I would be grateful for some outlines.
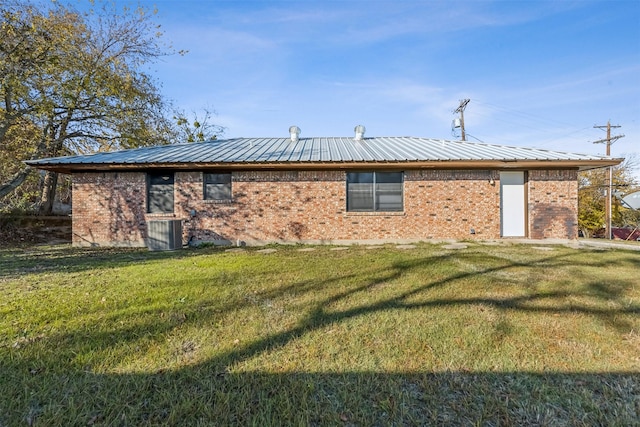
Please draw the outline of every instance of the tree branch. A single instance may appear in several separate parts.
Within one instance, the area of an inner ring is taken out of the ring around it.
[[[14,175],[11,180],[4,184],[0,185],[0,199],[13,191],[21,185],[32,172],[34,170],[30,166],[26,166],[26,167]]]

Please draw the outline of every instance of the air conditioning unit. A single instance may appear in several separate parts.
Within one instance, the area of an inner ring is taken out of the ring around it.
[[[182,220],[155,220],[147,222],[147,246],[150,251],[163,251],[181,249],[182,247]]]

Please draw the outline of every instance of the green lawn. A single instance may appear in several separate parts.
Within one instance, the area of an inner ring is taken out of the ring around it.
[[[640,418],[640,252],[505,244],[487,245],[468,243],[467,249],[447,249],[444,244],[421,244],[405,251],[389,245],[375,251],[359,245],[338,251],[331,247],[275,247],[275,253],[260,253],[256,248],[237,253],[211,248],[159,253],[142,250],[84,250],[61,247],[0,250],[0,427],[27,425],[348,425],[638,425]]]

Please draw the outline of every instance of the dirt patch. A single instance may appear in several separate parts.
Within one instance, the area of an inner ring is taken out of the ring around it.
[[[21,216],[19,217],[0,217],[0,242],[3,247],[12,246],[19,246],[25,244],[54,244],[71,243],[72,229],[71,216]]]

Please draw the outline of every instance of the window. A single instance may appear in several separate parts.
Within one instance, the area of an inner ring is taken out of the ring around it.
[[[232,201],[231,182],[231,173],[203,173],[204,189],[204,199],[207,200],[228,201]]]
[[[347,211],[373,211],[378,212],[399,211],[403,211],[403,172],[349,172],[347,175]]]
[[[149,173],[147,176],[147,213],[173,213],[174,209],[174,172],[169,172],[167,173]]]

